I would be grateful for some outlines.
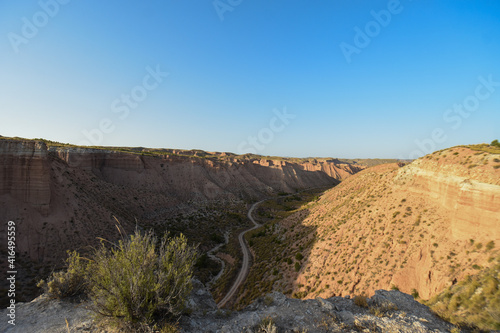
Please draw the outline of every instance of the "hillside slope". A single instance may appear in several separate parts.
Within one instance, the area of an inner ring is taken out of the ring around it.
[[[404,292],[414,294],[426,299],[489,264],[500,251],[500,155],[475,150],[465,147],[456,147],[429,155],[403,167],[393,164],[375,166],[350,177],[315,201],[303,207],[284,220],[272,222],[249,236],[256,259],[241,299],[247,304],[244,294],[263,289],[277,290],[299,298],[330,297],[334,295],[373,294],[376,289],[398,288]]]

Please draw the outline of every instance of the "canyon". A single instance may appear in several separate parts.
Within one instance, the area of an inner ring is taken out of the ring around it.
[[[113,241],[120,236],[116,228],[117,222],[129,233],[137,227],[142,228],[154,226],[176,232],[183,232],[195,242],[202,243],[200,250],[204,251],[214,244],[206,236],[244,224],[246,205],[281,192],[291,193],[308,188],[335,186],[342,180],[366,167],[357,163],[328,159],[289,159],[247,155],[240,156],[229,153],[213,153],[196,150],[186,151],[170,149],[79,147],[47,141],[0,137],[0,220],[16,222],[16,242],[19,264],[26,273],[22,285],[30,285],[29,295],[35,292],[35,282],[53,269],[61,266],[68,250],[88,251],[103,238]],[[0,231],[0,239],[6,239],[6,227]],[[232,220],[226,217],[233,214]]]
[[[485,145],[455,147],[433,153],[407,164],[389,160],[345,160],[329,158],[287,158],[187,150],[114,147],[80,147],[47,141],[0,137],[0,220],[15,222],[21,301],[30,301],[38,292],[36,282],[61,266],[68,250],[77,250],[84,254],[90,251],[103,239],[114,241],[121,237],[117,227],[127,232],[152,228],[157,232],[184,233],[193,244],[198,244],[202,255],[217,246],[216,256],[225,262],[223,272],[215,261],[206,260],[196,274],[205,284],[216,275],[223,277],[210,289],[216,303],[222,300],[241,264],[238,240],[249,245],[251,266],[232,298],[223,300],[227,307],[243,309],[258,298],[272,292],[299,299],[327,299],[357,295],[372,296],[380,289],[396,289],[423,301],[495,264],[500,255],[500,154]],[[251,223],[247,216],[251,206],[256,220]],[[1,240],[7,238],[5,227],[0,233]]]

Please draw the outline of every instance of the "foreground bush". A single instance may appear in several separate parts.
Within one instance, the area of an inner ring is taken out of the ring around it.
[[[116,246],[109,248],[103,242],[94,255],[91,274],[89,276],[90,295],[96,307],[96,311],[100,314],[107,317],[122,318],[129,322],[149,324],[159,317],[174,317],[180,315],[184,308],[185,302],[192,288],[191,282],[193,267],[197,258],[197,253],[195,248],[188,245],[186,239],[183,235],[169,239],[166,234],[160,241],[150,232],[142,235],[137,231],[130,239],[120,241]]]
[[[47,281],[42,280],[36,285],[44,290],[44,291],[49,297],[61,299],[62,298],[75,296],[83,294],[87,285],[87,279],[86,279],[89,266],[89,262],[81,258],[79,254],[75,251],[68,251],[68,256],[66,263],[67,268],[66,271],[54,272]]]
[[[183,310],[188,296],[192,288],[191,282],[194,265],[197,259],[197,251],[195,247],[189,246],[184,236],[169,238],[167,233],[160,241],[150,232],[143,234],[138,233],[123,239],[116,244],[112,244],[103,240],[100,247],[95,250],[90,260],[84,259],[76,252],[68,252],[67,267],[65,271],[53,273],[46,282],[42,280],[38,284],[51,298],[62,298],[85,294],[91,298],[95,306],[95,312],[109,319],[103,321],[133,332],[157,330],[158,324],[162,327],[161,332],[177,332],[177,327],[168,324],[168,320],[180,315]]]
[[[466,326],[474,326],[486,330],[496,330],[500,329],[500,257],[496,257],[496,264],[474,276],[469,276],[463,281],[447,289],[426,303],[438,315],[454,324]]]

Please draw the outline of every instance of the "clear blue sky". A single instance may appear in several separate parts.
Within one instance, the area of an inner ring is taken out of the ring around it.
[[[500,1],[416,0],[386,1],[224,0],[88,1],[74,0],[10,1],[2,0],[0,8],[0,135],[48,139],[76,144],[89,143],[103,145],[160,147],[239,152],[253,151],[263,155],[345,157],[416,157],[419,153],[461,144],[489,142],[500,137]]]

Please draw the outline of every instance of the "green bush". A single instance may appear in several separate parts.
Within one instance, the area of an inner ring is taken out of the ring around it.
[[[492,146],[500,147],[500,142],[497,140],[493,140],[491,143]]]
[[[295,262],[295,263],[294,267],[296,272],[299,272],[301,268],[301,266],[299,262]]]
[[[91,274],[89,274],[90,295],[99,314],[106,317],[122,318],[131,323],[151,324],[160,314],[163,318],[179,316],[184,309],[185,302],[192,288],[191,282],[193,267],[197,258],[196,248],[189,246],[186,239],[182,234],[178,237],[168,238],[167,233],[159,242],[152,232],[141,234],[137,232],[128,239],[121,240],[116,246],[109,248],[103,242],[94,255]]]
[[[47,282],[43,279],[36,285],[40,288],[42,288],[47,295],[52,298],[58,298],[58,299],[80,295],[84,293],[86,286],[86,278],[88,270],[89,262],[82,259],[76,251],[67,251],[68,257],[66,260],[66,264],[67,268],[66,271],[61,271],[52,273]]]
[[[456,325],[476,327],[485,330],[500,330],[500,281],[498,277],[500,276],[500,257],[496,257],[496,262],[492,267],[484,269],[474,276],[469,276],[455,285],[450,287],[434,297],[426,303],[435,312],[441,317]]]

